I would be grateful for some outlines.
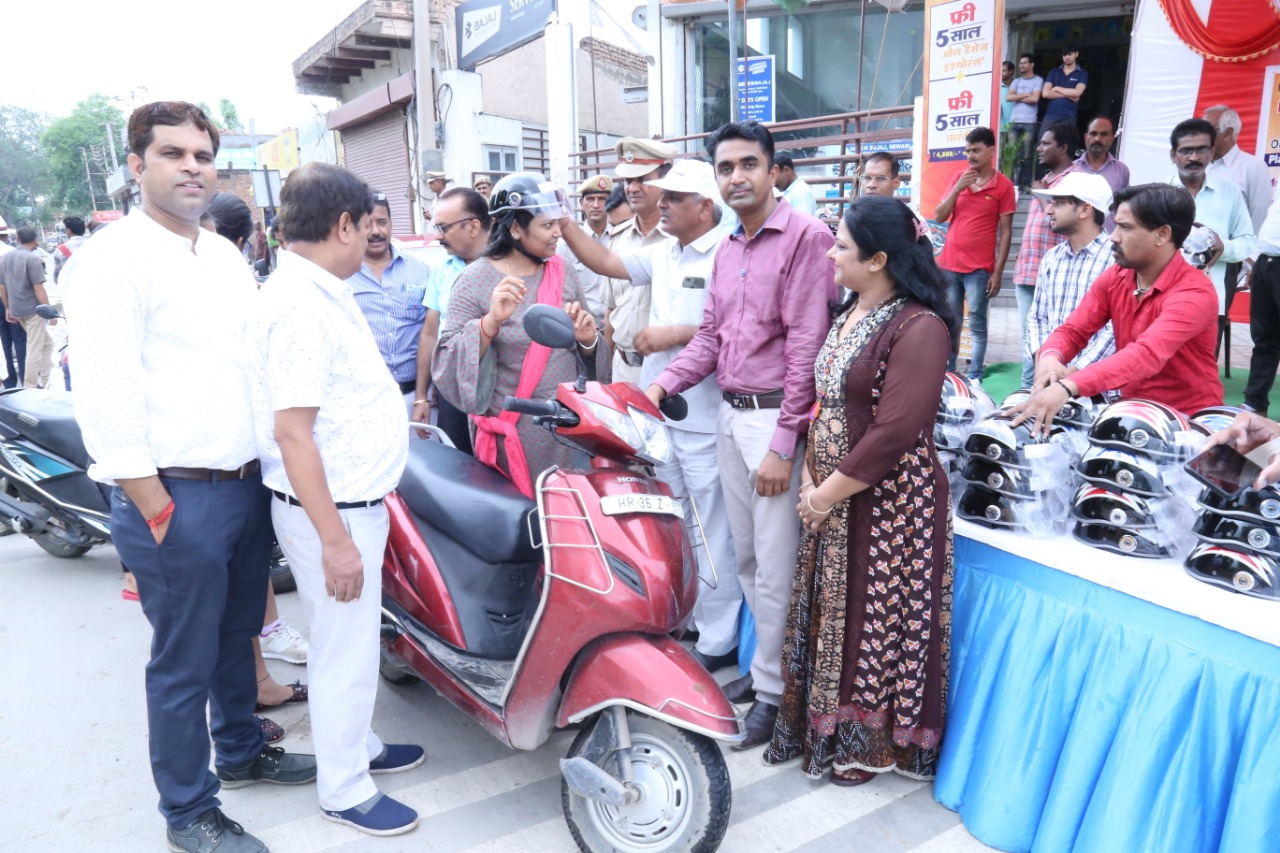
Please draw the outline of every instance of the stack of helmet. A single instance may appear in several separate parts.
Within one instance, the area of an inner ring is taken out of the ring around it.
[[[1252,596],[1280,599],[1280,492],[1271,486],[1263,489],[1248,488],[1235,498],[1227,497],[1206,486],[1201,491],[1197,502],[1201,510],[1193,529],[1198,542],[1184,563],[1185,570],[1198,580]],[[1225,429],[1242,410],[1234,407],[1218,406],[1197,412],[1191,419],[1213,433]]]
[[[1061,489],[1065,479],[1065,457],[1058,445],[1065,431],[1055,424],[1047,437],[1038,435],[1030,421],[1013,426],[1014,415],[1003,408],[976,423],[965,442],[961,475],[962,486],[956,512],[959,517],[988,527],[1017,529],[1039,535],[1058,533],[1063,512]]]
[[[1185,416],[1160,403],[1137,399],[1117,401],[1098,412],[1088,430],[1088,446],[1075,467],[1082,481],[1071,504],[1075,538],[1091,546],[1131,556],[1156,558],[1169,556],[1176,548],[1177,509],[1185,503],[1170,499],[1172,493],[1166,483],[1166,472],[1180,471],[1181,463],[1186,461],[1203,440]]]
[[[974,425],[980,420],[995,411],[994,402],[978,383],[953,372],[947,372],[944,376],[943,388],[934,430],[935,445],[940,459],[948,476],[958,474],[965,441]]]

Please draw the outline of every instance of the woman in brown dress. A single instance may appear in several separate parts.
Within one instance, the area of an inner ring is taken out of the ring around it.
[[[854,203],[841,222],[831,255],[836,265],[836,282],[853,292],[841,307],[815,366],[818,399],[810,428],[798,512],[804,528],[783,652],[785,690],[773,737],[764,755],[768,764],[802,756],[804,773],[818,779],[831,767],[834,784],[857,785],[891,769],[918,780],[934,777],[945,713],[953,561],[948,482],[933,445],[933,426],[949,351],[953,317],[925,230],[904,205],[892,198],[866,197]]]
[[[558,219],[568,213],[563,194],[535,173],[515,173],[500,180],[493,188],[489,205],[494,216],[485,253],[463,271],[451,290],[447,322],[432,357],[432,378],[441,394],[460,410],[473,415],[498,416],[505,396],[516,394],[525,358],[532,342],[522,327],[526,308],[538,302],[549,264],[560,264],[564,274],[560,303],[575,321],[581,355],[598,380],[608,382],[610,356],[601,339],[570,265],[564,264],[555,254],[560,235]],[[533,480],[549,466],[571,464],[572,450],[554,441],[550,433],[523,417],[515,424]],[[553,399],[558,384],[574,380],[579,370],[573,352],[553,349],[531,399]],[[509,474],[504,446],[499,446],[498,468]]]

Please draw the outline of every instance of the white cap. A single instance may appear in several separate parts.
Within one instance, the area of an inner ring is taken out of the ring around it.
[[[1112,191],[1109,183],[1101,175],[1090,173],[1073,171],[1066,174],[1053,188],[1032,190],[1032,195],[1045,201],[1055,197],[1074,197],[1092,206],[1095,211],[1108,212],[1112,199]]]
[[[709,163],[692,159],[675,160],[671,169],[665,177],[645,182],[650,186],[670,192],[693,193],[718,203],[720,198],[720,191],[716,181],[713,167]]]

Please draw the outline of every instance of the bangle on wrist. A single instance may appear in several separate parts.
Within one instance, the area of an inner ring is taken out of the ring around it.
[[[579,347],[585,351],[590,352],[595,350],[599,341],[598,333],[597,336],[593,337],[592,341],[589,345],[579,342]]]
[[[813,492],[810,492],[805,498],[805,502],[809,510],[816,515],[824,517],[829,515],[834,510],[834,503],[831,507],[824,511],[820,511],[815,508],[812,502],[812,498]]]
[[[175,509],[175,505],[172,498],[165,508],[164,508],[155,516],[146,520],[147,526],[154,532],[171,517]]]
[[[424,398],[425,399],[418,399],[413,401],[413,405],[417,405],[426,403],[430,403],[428,399]]]
[[[500,330],[500,324],[495,326],[495,330],[492,334],[488,332],[485,322],[489,318],[489,314],[487,313],[480,318],[480,329],[483,334],[491,339],[496,339]]]
[[[1063,388],[1063,390],[1067,392],[1069,399],[1074,397],[1078,395],[1072,392],[1071,388],[1067,385],[1065,381],[1061,379],[1056,379],[1055,383]]]

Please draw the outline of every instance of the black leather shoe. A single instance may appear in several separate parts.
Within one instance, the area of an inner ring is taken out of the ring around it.
[[[745,739],[741,742],[734,745],[736,750],[747,750],[768,743],[772,738],[779,709],[775,706],[756,699],[747,713],[744,722],[746,733]]]
[[[707,655],[696,649],[691,649],[690,654],[709,672],[714,672],[720,669],[737,664],[737,649],[735,648],[721,655]]]
[[[746,675],[725,684],[721,688],[730,702],[737,704],[755,701],[755,692],[753,688],[753,678],[750,672]]]

